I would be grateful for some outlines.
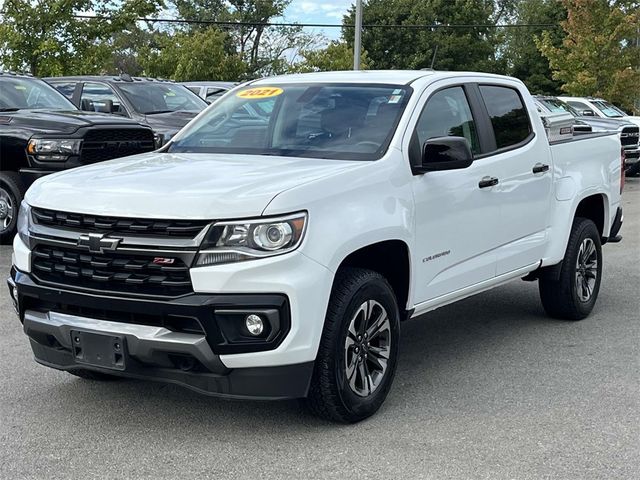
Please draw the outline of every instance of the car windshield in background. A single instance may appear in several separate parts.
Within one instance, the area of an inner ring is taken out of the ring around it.
[[[610,118],[620,118],[626,116],[627,114],[613,105],[608,102],[604,101],[593,101],[592,103],[606,116]]]
[[[545,99],[541,100],[541,103],[548,108],[550,112],[555,113],[563,113],[567,112],[575,116],[580,116],[578,112],[572,107],[566,103],[558,99]]]
[[[198,112],[206,108],[207,103],[190,90],[183,86],[178,84],[164,83],[144,82],[142,83],[121,83],[118,85],[120,89],[138,113],[150,115],[178,111],[191,111]]]
[[[4,76],[0,78],[0,111],[7,111],[28,109],[29,110],[61,110],[72,111],[77,109],[71,102],[51,86],[40,80],[22,77],[10,77]]]
[[[190,128],[179,135],[169,147],[168,152],[219,153],[273,155],[350,160],[376,160],[384,154],[390,142],[399,119],[412,92],[411,87],[391,85],[334,84],[286,84],[248,87],[222,99]]]

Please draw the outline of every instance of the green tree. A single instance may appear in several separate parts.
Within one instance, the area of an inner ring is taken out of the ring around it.
[[[239,54],[229,53],[225,46],[227,42],[227,34],[213,27],[197,31],[157,35],[154,47],[149,46],[141,49],[139,57],[144,74],[157,77],[171,78],[180,81],[213,79],[218,80],[236,80],[244,76],[246,72],[246,66]]]
[[[363,24],[389,25],[389,28],[365,28],[363,32],[363,46],[368,52],[372,68],[391,69],[407,68],[412,69],[430,68],[435,57],[434,68],[444,70],[458,70],[503,71],[504,67],[496,53],[502,37],[498,29],[486,27],[451,28],[415,28],[410,25],[484,25],[502,21],[510,15],[515,4],[512,0],[497,1],[491,0],[427,0],[419,2],[412,0],[367,0],[363,7]],[[353,45],[353,28],[343,26],[343,37],[349,45]],[[344,18],[343,24],[354,24],[354,8]],[[393,28],[394,25],[407,25],[407,28]]]
[[[332,41],[326,48],[302,50],[300,53],[301,61],[293,65],[290,69],[291,72],[295,72],[304,73],[309,72],[351,70],[353,67],[353,48],[349,46],[346,42]],[[362,69],[367,69],[369,61],[366,51],[362,53]]]
[[[151,14],[157,11],[163,4],[162,0],[129,0],[125,2],[78,0],[42,0],[35,2],[28,0],[6,0],[3,6],[2,21],[0,25],[0,62],[5,68],[28,71],[35,75],[55,75],[102,72],[111,55],[108,40],[114,33],[122,31],[134,24],[137,17]],[[98,15],[109,16],[109,19],[80,19],[75,17],[79,12],[91,11]]]
[[[557,47],[561,45],[565,35],[559,24],[566,19],[566,11],[562,3],[556,0],[523,0],[516,6],[515,21],[519,24],[556,25],[554,27],[527,27],[507,29],[505,33],[505,45],[502,53],[507,65],[507,73],[522,80],[533,93],[556,95],[560,94],[561,82],[553,79],[548,59],[539,50],[536,43],[544,32],[548,37],[551,44]]]
[[[563,4],[568,11],[567,20],[562,23],[566,36],[560,47],[555,45],[550,33],[544,34],[538,43],[543,53],[549,60],[554,78],[562,82],[562,90],[572,95],[582,96],[587,95],[601,96],[629,110],[633,109],[633,101],[640,97],[640,48],[637,41],[638,29],[640,22],[640,2],[627,0],[563,0]]]

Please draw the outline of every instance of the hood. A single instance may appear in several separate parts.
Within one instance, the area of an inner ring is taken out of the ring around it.
[[[26,199],[31,206],[61,211],[107,216],[166,219],[223,219],[259,216],[277,194],[293,187],[361,166],[364,162],[265,156],[209,154],[173,154],[154,152],[95,164],[51,175],[38,180],[27,192]],[[301,197],[301,209],[305,205]]]
[[[170,132],[171,136],[176,133],[197,115],[201,112],[189,111],[175,111],[177,112],[163,113],[159,114],[145,115],[145,122],[157,132]]]
[[[80,128],[88,126],[113,125],[140,125],[132,120],[112,115],[80,111],[52,111],[30,110],[19,110],[12,112],[8,112],[0,114],[3,118],[10,117],[10,120],[2,123],[12,126],[24,126],[33,132],[57,134],[72,134]]]
[[[614,131],[625,125],[634,125],[627,117],[618,119],[610,118],[606,118],[586,116],[579,116],[578,119],[586,124],[591,125],[594,130],[609,130]]]
[[[623,120],[627,121],[636,125],[640,127],[640,116],[626,116],[628,117],[623,117]]]

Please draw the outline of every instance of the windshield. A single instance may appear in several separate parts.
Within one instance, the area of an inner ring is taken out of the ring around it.
[[[33,110],[41,109],[50,110],[77,110],[77,108],[66,98],[51,86],[40,80],[26,77],[14,77],[2,76],[0,79],[0,111],[10,111],[26,109]]]
[[[547,98],[539,100],[550,112],[555,113],[563,113],[567,112],[574,116],[579,116],[579,113],[572,107],[563,101],[556,98]]]
[[[610,103],[605,101],[592,101],[593,104],[606,116],[610,118],[618,118],[626,116],[627,114],[621,110]]]
[[[380,158],[385,152],[412,91],[411,87],[394,85],[336,84],[286,84],[244,88],[219,100],[192,126],[180,134],[169,147],[168,152],[188,152],[274,155],[351,160],[374,160]]]
[[[169,83],[144,82],[142,83],[118,83],[118,86],[125,96],[133,106],[136,112],[148,115],[178,111],[189,111],[198,112],[206,108],[207,103],[191,91],[182,85]]]

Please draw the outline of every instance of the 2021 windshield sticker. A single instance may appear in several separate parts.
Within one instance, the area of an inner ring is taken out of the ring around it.
[[[258,88],[253,88],[241,91],[236,94],[237,97],[248,99],[259,99],[272,97],[277,96],[283,93],[283,89],[276,87],[262,87]]]

